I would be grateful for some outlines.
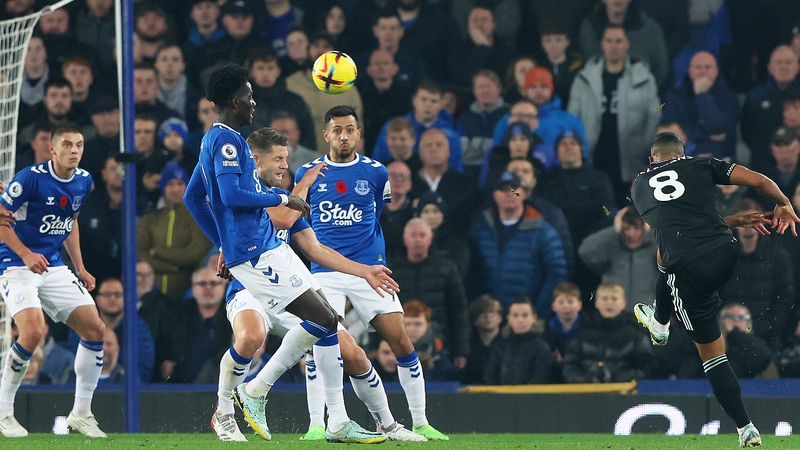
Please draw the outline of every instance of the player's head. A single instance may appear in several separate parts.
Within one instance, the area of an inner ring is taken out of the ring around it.
[[[255,106],[252,89],[248,79],[249,72],[245,68],[235,64],[226,64],[216,69],[210,74],[206,91],[207,98],[214,103],[217,111],[220,115],[224,114],[226,119],[235,121],[240,126],[247,125],[252,122],[252,116]]]
[[[335,162],[348,162],[354,158],[356,145],[361,137],[361,131],[358,125],[358,119],[356,111],[352,107],[342,105],[331,108],[325,115],[326,128],[323,132],[324,138],[330,145],[330,149],[329,158]]]
[[[684,155],[684,145],[681,139],[677,134],[670,132],[661,132],[653,140],[651,144],[651,154],[650,158],[651,162],[658,162],[682,156]]]
[[[510,327],[514,334],[524,334],[530,332],[538,318],[536,311],[529,297],[525,296],[518,296],[513,300],[508,309],[507,320]]]
[[[50,152],[52,156],[53,163],[59,168],[69,170],[73,170],[77,168],[83,154],[84,148],[84,137],[79,127],[72,123],[66,123],[55,127],[51,133],[51,137]]]
[[[619,316],[626,307],[626,302],[624,288],[619,284],[612,282],[603,282],[598,287],[595,293],[595,307],[603,318],[610,319]]]
[[[247,141],[251,149],[257,168],[259,177],[270,187],[280,186],[284,175],[288,168],[288,140],[286,136],[271,128],[267,127],[263,127],[252,133],[247,139]]]
[[[561,321],[570,322],[576,319],[578,314],[582,308],[581,294],[577,285],[569,281],[565,281],[557,285],[553,290],[553,296],[552,309]]]
[[[415,343],[426,334],[429,328],[432,315],[432,309],[418,300],[411,300],[403,304],[404,313],[404,320],[407,334],[412,343]]]

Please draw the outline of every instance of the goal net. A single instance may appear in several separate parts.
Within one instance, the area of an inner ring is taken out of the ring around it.
[[[25,16],[0,22],[0,180],[7,184],[14,175],[18,125],[18,112],[20,97],[20,90],[24,75],[24,64],[28,46],[35,26],[41,16],[47,14],[72,2],[74,0],[62,0],[35,13]],[[6,314],[5,302],[0,307],[0,356],[4,357],[11,344],[11,318]]]

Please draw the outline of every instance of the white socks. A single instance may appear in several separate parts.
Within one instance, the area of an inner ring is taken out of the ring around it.
[[[0,417],[4,417],[8,415],[13,415],[14,411],[14,403],[15,395],[27,370],[32,353],[24,349],[18,342],[14,342],[7,355],[2,373],[2,380],[0,380]]]
[[[310,420],[309,426],[325,426],[325,400],[323,383],[313,355],[310,353],[305,356],[306,378],[306,387],[307,401]]]
[[[96,389],[103,365],[103,341],[85,341],[81,339],[76,354],[74,368],[76,375],[76,381],[75,402],[71,414],[77,417],[88,417],[91,413],[91,403],[94,391]]]
[[[234,405],[231,393],[234,388],[245,380],[253,358],[245,358],[240,356],[235,350],[233,345],[224,354],[220,362],[220,370],[218,386],[218,401],[217,410],[223,415],[234,414]]]
[[[340,351],[338,334],[335,330],[332,334],[321,339],[314,346],[314,357],[318,372],[322,382],[324,397],[324,404],[328,410],[328,431],[335,432],[340,430],[349,419],[346,410],[343,397],[343,362]]]
[[[381,378],[370,364],[370,370],[364,374],[358,375],[350,375],[350,379],[354,390],[359,399],[366,405],[377,425],[382,429],[386,430],[394,424],[395,420],[389,408],[388,401]]]
[[[415,350],[411,354],[397,358],[398,372],[399,379],[406,396],[413,423],[413,428],[417,428],[428,424],[426,413],[426,398],[424,378],[422,368]]]

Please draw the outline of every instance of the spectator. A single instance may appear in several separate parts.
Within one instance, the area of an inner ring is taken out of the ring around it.
[[[187,174],[193,171],[199,159],[193,154],[185,150],[185,144],[189,139],[187,123],[177,117],[173,117],[164,122],[160,127],[158,135],[159,141],[164,150],[164,154],[168,161],[177,163]]]
[[[173,310],[174,324],[169,348],[163,353],[167,358],[163,361],[157,361],[161,377],[165,381],[172,383],[213,383],[217,381],[219,369],[219,361],[223,353],[229,348],[233,335],[231,327],[226,317],[225,298],[226,281],[217,277],[215,271],[207,268],[200,268],[192,274],[192,300],[175,304]]]
[[[72,108],[76,122],[83,124],[89,122],[90,108],[97,95],[97,91],[93,89],[94,77],[90,62],[84,58],[80,57],[74,57],[65,60],[62,66],[62,75],[70,84],[72,88]],[[93,134],[83,136],[86,140],[90,139],[95,135]]]
[[[769,143],[772,134],[783,122],[782,110],[783,102],[787,94],[800,92],[800,79],[798,75],[800,68],[798,57],[788,45],[782,45],[773,50],[767,68],[770,75],[766,82],[750,91],[744,104],[740,121],[742,138],[750,150],[750,165],[759,171],[771,167],[774,161],[769,150]]]
[[[372,27],[372,34],[377,42],[377,49],[384,50],[390,53],[398,66],[398,73],[395,78],[397,83],[401,85],[406,89],[415,89],[418,83],[427,77],[425,63],[415,51],[405,46],[399,45],[405,33],[402,20],[395,10],[385,9],[376,14]],[[362,66],[366,64],[371,52],[356,56],[356,63]]]
[[[319,14],[321,19],[321,24],[316,28],[321,31],[331,36],[334,48],[352,55],[356,54],[356,50],[361,50],[364,46],[364,39],[359,39],[360,36],[354,35],[352,26],[340,2],[333,2]]]
[[[262,41],[266,45],[273,48],[281,59],[287,55],[287,41],[288,35],[294,27],[303,25],[304,12],[299,8],[293,5],[290,0],[273,0],[265,3],[266,9],[266,14],[259,27]],[[317,58],[313,56],[312,61]]]
[[[91,120],[96,132],[95,136],[86,140],[84,147],[84,155],[81,161],[81,168],[90,173],[96,188],[101,188],[104,182],[101,172],[105,165],[107,157],[116,155],[120,153],[119,133],[120,129],[120,115],[119,102],[115,97],[105,96],[100,96],[94,99],[89,111]]]
[[[38,122],[34,127],[32,131],[33,138],[29,143],[19,146],[17,152],[15,162],[15,172],[18,172],[24,168],[34,164],[38,164],[45,163],[51,160],[52,156],[50,152],[51,138],[52,131],[54,127],[50,122]]]
[[[521,5],[519,0],[504,0],[487,4],[491,5],[491,9],[487,9],[493,18],[492,23],[499,23],[503,25],[495,33],[506,42],[514,44],[520,27],[521,19]],[[462,39],[469,39],[471,35],[470,19],[477,6],[485,3],[474,0],[454,0],[452,7],[452,14],[458,27]]]
[[[461,137],[463,163],[465,167],[465,173],[477,180],[485,154],[492,148],[493,131],[499,119],[508,113],[509,109],[500,95],[502,87],[500,80],[497,74],[487,69],[482,69],[475,74],[472,79],[472,93],[475,99],[466,112],[459,119],[456,129]]]
[[[20,87],[20,109],[19,120],[21,125],[27,125],[28,123],[26,119],[29,114],[32,107],[43,100],[45,91],[45,85],[49,79],[50,75],[50,68],[48,64],[48,52],[44,44],[43,39],[39,36],[32,36],[28,44],[28,49],[26,54],[23,72],[23,78]]]
[[[563,362],[563,372],[565,380],[569,383],[594,383],[625,382],[647,378],[652,364],[652,347],[647,335],[640,326],[632,313],[625,311],[626,305],[625,293],[622,287],[615,283],[601,283],[595,294],[595,307],[597,311],[582,318],[580,327],[567,346]]]
[[[120,345],[116,333],[111,329],[106,328],[104,336],[103,347],[104,352],[103,357],[103,365],[100,376],[99,384],[120,384],[124,383],[125,371],[121,364],[119,364],[120,352]]]
[[[116,60],[114,56],[116,38],[114,10],[114,2],[110,0],[85,0],[86,7],[80,9],[75,18],[74,29],[81,31],[75,35],[79,43],[93,48],[99,62],[99,72],[106,76],[116,73]]]
[[[471,302],[469,308],[469,316],[472,324],[469,343],[470,351],[466,366],[461,373],[461,383],[466,384],[483,384],[486,367],[492,345],[500,333],[500,325],[503,320],[503,308],[500,302],[488,295],[482,295]]]
[[[583,141],[586,142],[584,125],[578,118],[562,109],[561,99],[553,94],[554,87],[552,74],[546,69],[541,67],[534,67],[526,74],[525,85],[526,98],[534,104],[538,111],[539,125],[534,130],[543,140],[547,144],[555,148],[555,140],[560,133],[567,130],[572,130],[578,133]],[[494,130],[494,144],[499,145],[509,125],[510,117],[506,116],[500,120]]]
[[[607,1],[597,4],[593,11],[586,16],[581,23],[578,42],[581,53],[584,57],[589,58],[600,53],[603,31],[608,24],[619,25],[623,27],[631,44],[630,54],[633,58],[642,59],[648,64],[659,86],[664,86],[669,76],[669,54],[662,30],[658,23],[641,11],[637,2],[629,0]]]
[[[306,148],[315,149],[316,142],[314,121],[309,106],[300,95],[286,89],[286,81],[280,77],[281,71],[277,54],[271,48],[261,47],[251,51],[249,62],[250,76],[254,93],[253,97],[257,105],[252,124],[246,127],[244,132],[248,133],[269,125],[273,119],[282,113],[287,113],[295,118],[299,131],[299,143]]]
[[[525,201],[541,212],[544,220],[551,224],[558,234],[563,247],[567,263],[568,273],[571,274],[575,266],[575,251],[569,229],[569,226],[562,209],[543,197],[534,193],[535,189],[538,184],[537,174],[533,163],[527,159],[518,158],[510,160],[506,167],[506,170],[516,175],[520,178],[520,194],[524,196]]]
[[[135,13],[134,33],[137,38],[138,46],[142,59],[152,64],[157,58],[158,50],[166,45],[171,45],[175,40],[174,32],[170,28],[167,15],[161,6],[152,1],[147,0],[138,4]]]
[[[652,298],[653,291],[658,275],[658,269],[656,261],[656,245],[649,228],[634,207],[628,206],[616,212],[613,225],[596,232],[585,238],[579,248],[579,254],[582,260],[591,270],[600,275],[603,282],[613,282],[624,287],[628,301],[626,311],[633,312],[634,303],[649,303]]]
[[[399,378],[397,372],[397,362],[396,357],[388,343],[384,340],[381,340],[376,350],[370,360],[375,370],[379,375],[383,382],[399,382]]]
[[[124,314],[124,292],[122,282],[118,279],[110,278],[100,283],[95,294],[95,299],[100,317],[108,330],[113,330],[118,337],[120,349],[124,348],[125,325]],[[155,353],[153,337],[147,324],[141,317],[137,315],[138,349],[138,373],[140,382],[148,382],[151,378],[153,371],[154,357]],[[78,343],[78,338],[75,332],[70,330],[70,348],[75,348]],[[120,351],[120,362],[124,367],[124,353]]]
[[[608,175],[614,189],[615,203],[620,208],[629,204],[631,183],[640,169],[647,164],[649,155],[648,148],[660,119],[658,92],[656,81],[645,63],[632,60],[629,54],[630,43],[622,26],[608,25],[601,36],[602,55],[588,59],[585,67],[578,74],[572,87],[569,111],[579,117],[586,127],[590,157],[594,167]]]
[[[425,221],[433,232],[433,241],[431,247],[431,253],[442,256],[455,263],[462,279],[466,276],[469,267],[470,255],[469,244],[466,238],[454,233],[448,233],[446,228],[442,227],[447,209],[445,200],[438,194],[431,191],[420,196],[417,201],[416,216]]]
[[[528,297],[522,296],[514,299],[509,306],[507,318],[508,324],[500,338],[492,344],[484,376],[484,382],[488,385],[503,385],[542,384],[551,382],[552,369],[554,360],[547,343],[540,338],[541,325],[535,310]]]
[[[639,0],[639,6],[644,14],[658,23],[661,29],[666,44],[668,55],[668,60],[672,61],[680,51],[687,45],[690,36],[689,21],[689,3],[698,3],[693,0],[678,0],[670,2],[663,2],[659,0]]]
[[[653,346],[653,358],[654,364],[652,372],[653,378],[664,379],[698,379],[705,378],[702,361],[694,343],[686,332],[683,323],[678,320],[674,314],[670,321],[670,338],[664,346]]]
[[[18,142],[30,142],[32,138],[32,132],[37,123],[42,122],[48,122],[53,126],[75,121],[78,118],[72,110],[72,88],[68,81],[61,78],[55,78],[47,81],[44,90],[45,94],[42,102],[31,108],[29,116],[30,124],[23,127],[19,133],[18,138]]]
[[[334,96],[319,90],[314,83],[311,74],[311,65],[309,64],[303,71],[299,71],[286,78],[286,89],[302,98],[310,110],[314,130],[320,130],[312,135],[316,141],[316,145],[307,144],[308,148],[314,148],[321,155],[328,153],[329,145],[325,140],[321,131],[325,129],[327,125],[324,120],[325,114],[332,106],[343,105],[349,106],[355,109],[359,117],[363,118],[364,114],[360,92],[355,86],[343,93]],[[314,61],[325,52],[333,50],[330,38],[324,35],[317,35],[311,41],[309,48],[310,60]],[[304,126],[299,118],[301,129],[302,131]],[[306,138],[303,134],[301,130],[301,137]]]
[[[472,290],[477,293],[488,293],[502,303],[509,304],[516,296],[525,295],[536,301],[537,309],[546,317],[549,313],[552,289],[566,278],[566,261],[558,235],[548,223],[543,220],[540,212],[523,201],[514,191],[520,188],[520,179],[515,175],[509,173],[503,175],[494,190],[493,198],[496,205],[485,209],[472,228],[471,238],[475,249],[471,273],[476,275],[468,278],[476,285]]]
[[[449,381],[455,378],[455,368],[450,357],[450,353],[440,338],[435,336],[434,329],[431,325],[432,309],[418,300],[411,300],[403,304],[405,327],[409,338],[413,344],[425,371],[427,379],[434,381]],[[462,356],[456,358],[463,358],[463,362],[466,363],[466,358]]]
[[[442,90],[440,86],[431,81],[424,81],[419,84],[412,98],[413,111],[405,117],[413,124],[415,144],[413,151],[418,153],[423,133],[430,129],[436,129],[441,131],[447,139],[450,152],[448,163],[449,167],[459,172],[463,172],[463,162],[461,141],[459,135],[452,127],[452,120],[442,115]],[[391,158],[387,140],[388,123],[382,128],[373,151],[373,158],[383,162]]]
[[[157,75],[158,90],[156,99],[178,114],[178,117],[190,123],[190,128],[196,128],[199,124],[197,120],[197,104],[202,95],[189,82],[185,73],[186,67],[183,52],[179,45],[165,45],[155,52],[155,67]]]
[[[449,166],[448,160],[452,159],[449,144],[449,140],[444,132],[436,128],[431,128],[423,133],[420,139],[419,157],[422,162],[422,167],[416,174],[412,174],[412,196],[418,198],[426,192],[434,192],[442,196],[448,206],[447,213],[444,219],[444,229],[466,236],[469,224],[465,218],[469,218],[476,207],[475,200],[478,196],[477,190],[474,186],[474,182],[466,175]]]
[[[144,115],[135,117],[134,124],[134,144],[137,155],[140,159],[136,166],[137,186],[137,216],[141,216],[148,212],[154,210],[159,197],[158,184],[161,176],[160,174],[168,160],[167,156],[163,150],[156,145],[157,133],[157,120],[153,117]]]
[[[478,184],[482,188],[488,191],[497,181],[502,173],[506,171],[506,167],[512,159],[525,159],[529,161],[540,171],[555,166],[557,162],[555,152],[552,147],[542,142],[541,138],[533,132],[527,121],[519,121],[512,123],[506,131],[506,135],[501,145],[495,146],[488,151],[484,157]],[[529,114],[534,116],[534,124],[539,120],[535,118],[535,106],[530,102],[523,100],[512,107],[512,114],[514,118]],[[532,112],[525,112],[528,108]]]
[[[414,210],[411,200],[408,195],[411,190],[411,170],[403,161],[395,161],[387,164],[387,168],[391,190],[391,202],[387,202],[380,216],[379,221],[384,234],[387,256],[390,260],[397,254],[405,251],[403,244],[403,231],[408,221],[414,217]]]
[[[792,28],[792,38],[790,42],[790,45],[795,54],[797,55],[800,60],[800,23]]]
[[[153,65],[146,63],[140,63],[135,65],[133,73],[135,111],[137,116],[144,115],[152,116],[156,121],[158,127],[168,119],[172,117],[182,117],[181,113],[172,109],[160,100],[158,98],[160,91],[157,72]]]
[[[770,147],[772,156],[775,163],[769,169],[765,169],[763,173],[775,182],[786,196],[791,198],[794,192],[795,188],[800,182],[800,171],[798,167],[798,161],[800,158],[800,136],[793,128],[781,127],[776,130],[772,138]],[[761,203],[765,206],[765,210],[770,210],[774,209],[774,203],[767,200],[766,203]]]
[[[776,241],[760,237],[757,230],[750,228],[736,228],[735,232],[738,238],[738,256],[731,280],[718,292],[726,304],[740,303],[746,306],[752,313],[754,334],[765,341],[774,351],[782,348],[784,334],[789,326],[796,294],[792,280],[791,260],[784,249],[776,246]],[[744,199],[736,210],[737,215],[763,212],[758,203],[750,199]]]
[[[225,59],[236,64],[246,66],[251,50],[263,46],[258,30],[254,27],[255,23],[254,12],[247,2],[241,0],[227,1],[222,8],[222,13],[221,22],[226,32],[224,47],[227,47],[228,53]]]
[[[784,121],[783,125],[788,128],[791,128],[800,133],[800,93],[791,93],[786,96],[783,105],[783,117]]]
[[[661,121],[656,130],[656,135],[663,132],[670,132],[676,134],[684,144],[684,154],[688,156],[694,156],[696,151],[696,144],[688,139],[681,126],[677,121]]]
[[[98,283],[108,278],[120,279],[122,269],[122,218],[121,214],[122,198],[122,183],[124,167],[119,164],[113,156],[105,156],[103,168],[96,187],[87,197],[78,219],[79,229],[83,231],[80,235],[83,260],[87,270],[95,276]]]
[[[552,20],[544,23],[540,26],[541,46],[546,56],[542,61],[541,66],[553,73],[554,94],[562,100],[562,105],[568,105],[570,98],[570,90],[576,75],[583,66],[584,60],[577,52],[568,50],[571,44],[568,24],[557,20]]]
[[[405,30],[401,42],[401,46],[406,47],[413,53],[418,54],[424,62],[429,75],[434,80],[439,83],[443,83],[453,78],[454,70],[449,65],[452,61],[451,55],[456,53],[461,42],[455,22],[450,14],[444,10],[418,0],[397,0],[397,13]]]
[[[200,146],[202,138],[211,128],[217,120],[217,115],[214,108],[214,104],[205,97],[201,97],[198,101],[197,106],[197,120],[200,125],[198,128],[190,130],[189,140],[187,150],[196,156],[199,155]]]
[[[746,198],[751,198],[749,187],[736,185],[717,185],[718,189],[717,195],[716,195],[720,210],[720,212],[723,217],[734,214],[741,201]]]
[[[75,23],[71,23],[72,13],[68,8],[62,7],[40,17],[37,25],[39,29],[31,39],[31,43],[35,40],[43,44],[46,49],[46,62],[49,67],[49,72],[55,75],[60,73],[64,61],[75,56],[80,56],[90,61],[96,73],[100,68],[97,53],[94,47],[78,42],[74,29]],[[29,43],[29,53],[31,48]]]
[[[137,228],[137,248],[138,257],[149,262],[155,271],[159,290],[174,301],[180,301],[191,286],[191,276],[193,269],[197,267],[210,247],[210,243],[194,220],[183,202],[183,198],[188,180],[188,174],[177,164],[171,161],[163,170],[159,183],[159,188],[163,194],[166,204],[165,208],[144,215]]]
[[[506,103],[512,105],[525,97],[524,81],[527,74],[536,64],[535,60],[528,56],[517,56],[510,64],[506,72],[503,94],[503,97]]]
[[[39,370],[37,378],[37,384],[62,385],[66,384],[74,380],[74,365],[75,355],[61,346],[57,344],[53,338],[49,333],[49,325],[45,323],[42,339],[38,348],[42,350],[43,361]]]
[[[293,180],[293,174],[303,165],[319,157],[315,150],[305,147],[300,143],[301,133],[296,119],[288,113],[282,112],[278,112],[272,119],[269,126],[280,133],[286,135],[289,143],[288,147],[289,157],[289,170],[291,171]]]
[[[728,86],[723,78],[718,77],[719,73],[716,59],[710,52],[700,51],[692,57],[689,70],[681,85],[667,94],[662,112],[663,120],[679,122],[689,139],[697,144],[696,156],[710,156],[731,160],[735,158],[736,126],[740,108],[737,96]]]
[[[542,337],[548,344],[554,356],[556,363],[560,365],[566,352],[567,346],[580,327],[582,305],[580,289],[572,282],[565,281],[556,286],[553,291],[552,309],[555,314],[546,324]]]
[[[310,60],[309,51],[309,39],[302,27],[296,26],[289,31],[286,38],[287,54],[281,60],[282,77],[286,78],[298,71],[306,71],[310,66],[314,62]]]
[[[613,204],[612,188],[607,176],[585,164],[582,156],[584,144],[579,135],[570,131],[561,134],[557,142],[556,148],[559,164],[546,175],[538,192],[544,197],[562,209],[567,221],[574,248],[578,248],[585,237],[603,227],[607,219],[608,206]],[[581,261],[577,259],[570,281],[577,283],[582,292],[591,292],[599,282],[599,278]]]
[[[792,279],[796,284],[800,277],[800,240],[797,239],[790,233],[779,234],[774,232],[768,239],[775,241],[775,246],[785,249],[791,259],[792,274]],[[800,184],[795,186],[790,198],[793,206],[796,210],[800,210]],[[800,318],[800,295],[795,299],[793,316]],[[788,336],[794,334],[794,322],[790,322],[790,325],[785,334]]]
[[[150,263],[144,260],[138,260],[136,266],[137,292],[137,308],[139,316],[143,318],[149,326],[154,339],[155,347],[155,361],[162,361],[167,358],[164,352],[169,346],[172,337],[173,319],[172,310],[174,306],[173,300],[168,297],[159,290],[156,283],[155,273]],[[160,374],[153,373],[154,381],[160,381]]]
[[[751,314],[747,307],[741,304],[729,304],[722,308],[719,319],[722,335],[725,340],[726,353],[729,357],[732,369],[739,379],[758,378],[770,365],[772,361],[772,351],[765,341],[753,334],[753,322]]]
[[[468,39],[460,45],[456,52],[448,55],[454,60],[451,64],[453,69],[450,79],[461,86],[467,86],[472,82],[476,73],[482,70],[489,70],[499,77],[504,73],[516,54],[513,39],[508,39],[502,35],[508,34],[508,23],[503,23],[503,32],[498,32],[492,10],[479,6],[474,6],[469,13],[468,26]]]
[[[534,1],[522,1],[522,24],[517,37],[518,49],[521,53],[533,54],[539,60],[544,58],[541,47],[541,38],[539,31],[546,22],[559,21],[567,24],[569,37],[577,44],[576,37],[581,20],[587,15],[598,2],[594,0],[538,0]]]
[[[389,264],[393,272],[392,276],[403,288],[405,298],[416,299],[429,308],[430,313],[426,313],[432,336],[441,339],[445,347],[452,351],[454,367],[459,370],[464,368],[469,353],[468,342],[467,301],[458,269],[455,263],[443,256],[430,252],[433,239],[432,231],[425,220],[415,218],[406,223],[402,240],[406,248],[406,255],[396,255]],[[405,316],[409,315],[408,308]]]
[[[411,86],[406,83],[397,83],[397,76],[400,68],[396,63],[392,54],[380,48],[372,51],[366,71],[367,76],[356,78],[356,84],[361,92],[364,105],[364,135],[366,139],[365,146],[370,152],[374,147],[382,126],[394,117],[405,115],[411,110]]]
[[[414,126],[411,121],[404,117],[396,117],[386,123],[386,139],[388,148],[390,153],[390,157],[379,160],[383,163],[387,165],[393,161],[404,162],[414,174],[422,168],[422,163],[417,152],[415,150],[417,141],[415,135]]]
[[[219,26],[220,6],[212,0],[194,0],[190,15],[193,25],[187,40],[183,45],[183,51],[186,63],[186,72],[190,77],[189,81],[198,89],[202,90],[206,83],[211,70],[215,67],[215,64],[228,58],[230,49],[226,44],[226,30]]]

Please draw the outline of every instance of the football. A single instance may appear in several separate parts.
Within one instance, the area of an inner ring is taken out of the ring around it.
[[[353,85],[357,76],[357,68],[355,63],[349,55],[339,51],[329,51],[319,56],[315,62],[312,69],[312,78],[317,88],[324,92],[331,94],[340,94],[350,89]]]

